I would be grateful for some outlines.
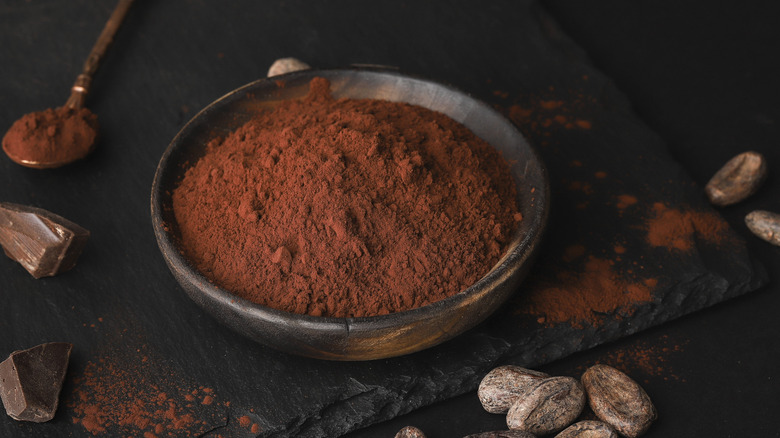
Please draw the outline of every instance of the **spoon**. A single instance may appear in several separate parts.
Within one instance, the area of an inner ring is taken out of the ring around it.
[[[71,94],[63,107],[27,114],[13,124],[2,140],[3,150],[11,160],[23,166],[41,169],[59,167],[83,158],[91,152],[97,138],[98,125],[97,116],[84,106],[93,76],[134,0],[120,0],[107,22],[84,64],[83,71],[78,76],[71,90]]]

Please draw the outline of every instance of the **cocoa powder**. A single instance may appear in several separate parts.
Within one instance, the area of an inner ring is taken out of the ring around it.
[[[501,258],[520,218],[516,203],[517,193],[507,164],[497,151],[454,120],[421,107],[384,101],[335,99],[330,96],[328,80],[320,78],[312,80],[307,98],[283,102],[271,112],[260,114],[230,135],[211,142],[205,155],[189,169],[172,197],[185,254],[209,280],[245,299],[280,310],[317,316],[349,317],[385,314],[423,306],[460,292],[486,274]]]
[[[612,248],[614,255],[601,253],[594,254],[592,249],[576,242],[563,249],[560,257],[566,268],[562,270],[549,270],[530,279],[526,292],[518,297],[519,313],[536,315],[539,323],[550,325],[569,323],[576,327],[599,326],[607,315],[620,318],[632,315],[639,305],[652,301],[660,279],[643,275],[643,265],[634,266],[622,263],[623,256],[633,251],[665,250],[672,254],[688,254],[695,250],[697,244],[705,244],[717,247],[734,239],[728,232],[728,224],[715,212],[682,207],[676,208],[661,202],[648,203],[639,201],[634,195],[623,194],[616,197],[615,205],[619,216],[628,211],[641,212],[642,218],[639,230],[643,238],[643,246],[627,247],[618,237]]]
[[[90,152],[97,138],[98,128],[97,116],[86,108],[74,109],[66,107],[62,107],[26,114],[14,123],[3,138],[2,145],[7,154],[17,160],[35,163],[45,163],[66,161],[82,158]]]
[[[166,436],[189,436],[213,428],[212,418],[205,416],[199,405],[210,405],[216,402],[211,388],[193,385],[183,385],[179,382],[167,382],[164,378],[152,379],[147,359],[144,355],[139,363],[120,360],[115,357],[105,357],[88,363],[84,371],[74,379],[75,389],[69,404],[73,411],[72,423],[81,425],[90,435],[116,435],[121,431],[123,436],[161,437]]]
[[[647,234],[646,241],[652,247],[662,247],[672,250],[677,250],[685,252],[693,249],[697,238],[711,244],[719,244],[725,239],[728,225],[720,216],[713,212],[671,208],[661,202],[655,202],[652,207],[653,211],[647,222]]]

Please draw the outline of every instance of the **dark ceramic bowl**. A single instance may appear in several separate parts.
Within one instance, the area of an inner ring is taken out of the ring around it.
[[[228,327],[259,342],[289,353],[331,360],[368,360],[404,355],[433,346],[452,338],[483,321],[517,291],[522,278],[527,274],[545,227],[549,202],[549,191],[546,171],[537,154],[511,122],[487,105],[451,87],[393,72],[361,69],[298,72],[250,83],[215,101],[195,116],[175,137],[161,158],[153,183],[151,202],[152,222],[159,247],[170,269],[189,297]],[[331,81],[331,91],[335,97],[380,99],[410,103],[443,113],[463,124],[502,153],[509,163],[518,189],[520,210],[523,215],[506,254],[492,270],[469,288],[448,298],[417,309],[380,316],[352,318],[317,317],[283,312],[244,300],[213,284],[192,266],[179,249],[177,224],[172,209],[171,193],[190,164],[197,162],[210,138],[232,132],[259,111],[265,111],[284,100],[302,98],[308,91],[308,82],[316,76],[324,77]]]

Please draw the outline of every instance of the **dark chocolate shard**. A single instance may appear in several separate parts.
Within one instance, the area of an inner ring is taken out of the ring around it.
[[[60,393],[65,376],[72,347],[70,343],[54,342],[39,345],[26,350],[16,351],[0,364],[0,397],[7,413],[11,418],[22,421],[43,422],[51,420],[54,416],[58,406]]]
[[[0,202],[0,242],[6,255],[19,263],[35,278],[55,275],[73,268],[89,237],[89,231],[66,219],[43,209],[16,204]]]

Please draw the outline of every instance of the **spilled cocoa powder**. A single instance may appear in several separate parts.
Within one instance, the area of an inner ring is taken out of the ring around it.
[[[729,225],[716,213],[686,209],[675,209],[659,202],[653,204],[651,216],[647,219],[647,243],[653,247],[662,247],[672,250],[689,251],[694,247],[697,238],[711,244],[717,244],[722,243]]]
[[[135,436],[150,438],[197,436],[224,424],[224,408],[228,403],[219,402],[212,389],[198,385],[185,385],[171,373],[168,380],[151,370],[148,356],[140,354],[137,361],[121,360],[117,355],[110,355],[88,363],[82,373],[74,379],[75,387],[73,395],[68,404],[73,411],[72,423],[82,426],[90,435]]]
[[[653,301],[653,292],[658,284],[658,279],[641,274],[641,269],[621,264],[622,256],[630,251],[647,251],[652,248],[660,248],[673,252],[688,253],[695,249],[696,242],[703,242],[710,245],[718,245],[728,238],[726,222],[714,212],[693,210],[686,208],[672,208],[661,202],[656,202],[649,206],[642,203],[633,195],[624,194],[618,196],[615,204],[619,217],[628,208],[642,210],[645,218],[639,231],[643,234],[644,247],[628,248],[617,236],[612,248],[613,255],[604,254],[594,255],[586,246],[576,243],[564,248],[560,256],[565,268],[550,275],[542,275],[531,280],[529,289],[520,300],[520,313],[537,315],[539,323],[551,325],[567,322],[576,327],[597,326],[609,315],[621,318],[633,315],[638,305]],[[578,187],[568,187],[572,190],[582,190]]]
[[[587,117],[587,108],[595,103],[595,99],[577,90],[569,90],[564,93],[557,92],[553,86],[546,92],[522,95],[521,102],[508,105],[504,110],[508,117],[521,127],[526,134],[533,138],[542,146],[547,146],[546,137],[552,137],[552,131],[559,129],[570,130],[591,130],[594,122]],[[505,95],[496,94],[506,99],[509,94]],[[566,94],[567,98],[563,99],[558,96]],[[583,77],[583,82],[587,82],[589,78]],[[606,175],[596,177],[601,179]]]
[[[646,384],[649,377],[659,377],[665,380],[685,382],[685,378],[669,366],[670,359],[684,351],[686,342],[675,342],[669,336],[664,334],[654,340],[644,341],[635,341],[626,346],[617,348],[607,353],[600,362],[610,365],[628,374],[643,378]]]
[[[348,317],[386,314],[423,306],[458,293],[485,275],[502,256],[521,215],[516,206],[517,193],[506,161],[491,147],[462,125],[441,114],[413,105],[375,100],[332,99],[328,81],[319,77],[310,82],[310,92],[304,99],[282,103],[271,112],[260,114],[230,135],[210,142],[206,155],[190,168],[173,194],[173,206],[185,254],[203,274],[218,285],[250,301],[289,312],[319,316]]]
[[[598,326],[607,314],[620,313],[627,315],[632,314],[634,305],[652,301],[652,292],[657,283],[657,278],[637,278],[615,268],[615,261],[590,255],[585,258],[580,270],[566,270],[558,273],[555,278],[538,279],[522,299],[521,312],[540,316],[540,323],[553,324],[568,322],[577,328],[587,325]]]

